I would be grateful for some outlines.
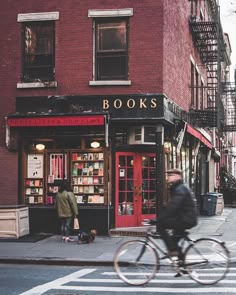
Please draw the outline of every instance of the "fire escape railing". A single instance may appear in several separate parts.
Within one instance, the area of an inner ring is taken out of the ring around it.
[[[224,57],[223,53],[225,48],[224,43],[224,39],[219,16],[219,10],[214,0],[209,0],[211,11],[210,19],[206,21],[199,19],[194,15],[190,16],[189,20],[189,24],[192,35],[194,46],[198,49],[202,63],[206,67],[207,84],[203,86],[195,85],[194,88],[198,88],[199,92],[204,88],[204,104],[198,109],[190,109],[191,123],[197,127],[218,127],[221,121],[219,117],[219,109],[221,108],[220,93],[220,79],[221,63]]]
[[[223,131],[227,132],[227,131],[231,132],[236,131],[236,87],[235,82],[221,82],[221,94],[223,103],[225,107],[225,114],[224,118],[221,118],[222,121]]]

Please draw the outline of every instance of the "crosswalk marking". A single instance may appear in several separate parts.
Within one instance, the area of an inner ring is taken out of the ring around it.
[[[29,290],[18,295],[40,295],[52,289],[53,289],[59,285],[62,285],[74,280],[76,278],[81,277],[88,274],[93,272],[97,270],[95,269],[83,269],[79,271],[78,271],[66,276],[50,282],[42,285],[40,285]]]
[[[155,275],[155,277],[166,277],[164,276],[170,277],[172,276],[173,278],[176,274],[176,272],[170,273],[161,273],[157,272]],[[143,273],[127,272],[122,274],[132,276],[140,276],[147,275],[147,273],[141,272]],[[109,276],[114,276],[117,274],[114,272],[105,272],[102,274]],[[207,273],[207,276],[209,277],[213,277],[220,276],[216,273]],[[236,273],[227,273],[226,276],[229,277],[236,277]],[[200,278],[203,275],[199,275]],[[214,269],[213,271],[215,271]]]
[[[236,277],[236,268],[230,268],[231,272],[227,274],[226,278],[214,286],[203,286],[195,282],[186,275],[178,278],[174,278],[175,272],[157,272],[156,276],[145,286],[134,286],[128,285],[118,278],[116,273],[113,271],[99,271],[99,269],[91,269],[84,269],[74,272],[67,276],[39,286],[18,295],[41,295],[50,290],[59,291],[86,291],[95,292],[95,294],[102,294],[106,292],[110,294],[121,293],[138,293],[142,294],[147,293],[178,294],[226,294],[236,294],[236,280],[233,278]],[[130,272],[129,275],[138,276],[138,273]],[[209,272],[207,275],[212,277],[216,274]],[[171,284],[174,284],[174,288],[171,288]]]
[[[147,284],[149,285],[155,283],[164,283],[187,284],[195,284],[195,283],[193,280],[189,279],[172,278],[174,279],[153,279]],[[122,280],[118,279],[86,279],[80,278],[82,279],[77,279],[73,280],[74,282],[93,283],[112,283],[125,284]],[[234,284],[236,283],[231,280],[227,280],[225,278],[222,282],[222,284]]]
[[[199,287],[191,288],[185,288],[185,286],[183,291],[183,289],[159,287],[130,287],[132,286],[126,287],[110,287],[90,286],[61,286],[54,289],[59,290],[87,291],[104,292],[133,292],[135,293],[140,292],[151,293],[149,292],[158,293],[170,293],[175,294],[179,293],[190,294],[213,293],[213,294],[224,293],[228,293],[235,294],[236,290],[236,288],[218,287],[212,287],[201,289]]]

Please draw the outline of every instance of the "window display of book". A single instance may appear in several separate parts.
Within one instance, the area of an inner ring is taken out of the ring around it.
[[[44,195],[43,183],[43,179],[41,178],[35,179],[37,178],[26,178],[25,181],[25,203],[28,204],[43,204],[44,202],[43,193]]]
[[[84,152],[73,152],[71,155],[71,181],[72,187],[78,203],[83,204],[103,204],[104,202],[104,156],[103,152],[95,152],[87,151],[89,152],[82,151]]]

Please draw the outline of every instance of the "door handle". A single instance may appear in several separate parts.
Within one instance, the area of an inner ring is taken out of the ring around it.
[[[134,186],[134,194],[137,196],[141,196],[142,194],[142,186]]]
[[[138,195],[139,189],[139,187],[138,186],[134,186],[134,195]]]

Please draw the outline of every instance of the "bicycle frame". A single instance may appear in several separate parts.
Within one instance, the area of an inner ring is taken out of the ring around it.
[[[160,260],[165,259],[169,259],[174,267],[178,270],[176,271],[179,272],[179,267],[183,267],[186,272],[186,267],[197,265],[202,265],[208,263],[208,260],[204,258],[203,257],[199,250],[198,250],[196,246],[194,249],[198,255],[202,257],[203,260],[190,263],[187,264],[183,262],[183,260],[185,253],[184,249],[187,249],[190,245],[194,245],[196,241],[188,237],[188,233],[186,232],[182,235],[178,236],[180,244],[179,249],[180,252],[178,256],[178,260],[177,261],[175,256],[175,258],[167,254],[169,253],[162,249],[164,248],[154,241],[162,238],[158,235],[153,234],[149,231],[147,231],[146,238],[144,242],[144,245],[141,251],[136,260],[136,262],[138,262],[144,253],[146,248],[145,245],[148,244],[158,253],[158,250],[163,256],[160,257]],[[185,246],[186,242],[188,244]]]
[[[163,259],[168,259],[171,265],[177,272],[175,276],[180,276],[187,273],[192,279],[201,284],[206,285],[211,285],[216,283],[224,278],[229,269],[230,258],[230,254],[224,242],[218,240],[213,238],[199,238],[195,240],[190,238],[187,231],[180,235],[173,235],[176,237],[179,249],[179,255],[174,257],[170,256],[166,247],[161,244],[157,241],[158,239],[162,240],[161,236],[152,232],[149,228],[144,239],[140,239],[128,241],[122,244],[117,250],[114,257],[114,266],[117,273],[120,278],[127,283],[133,285],[143,285],[150,281],[154,277],[155,273],[161,267],[160,260]],[[139,279],[133,279],[129,277],[129,271],[127,269],[137,268],[137,269],[141,270],[142,277]],[[212,277],[207,276],[205,270],[210,269],[215,269],[215,266],[221,267],[217,273]],[[147,267],[147,271],[143,270]]]
[[[172,257],[173,256],[168,255],[168,253],[161,245],[154,241],[158,239],[162,240],[162,238],[158,235],[156,235],[150,232],[150,230],[146,232],[145,244],[149,244],[155,251],[160,253],[164,256],[160,257],[160,259],[168,259],[173,262],[177,260]],[[181,259],[183,258],[184,248],[186,248],[191,245],[194,244],[195,241],[188,237],[188,233],[184,233],[183,235],[178,236],[179,238],[180,245],[179,247],[180,253],[178,258]],[[138,257],[141,258],[144,252],[145,248],[144,246],[144,250],[142,250]],[[185,243],[187,243],[186,247],[185,244]]]

